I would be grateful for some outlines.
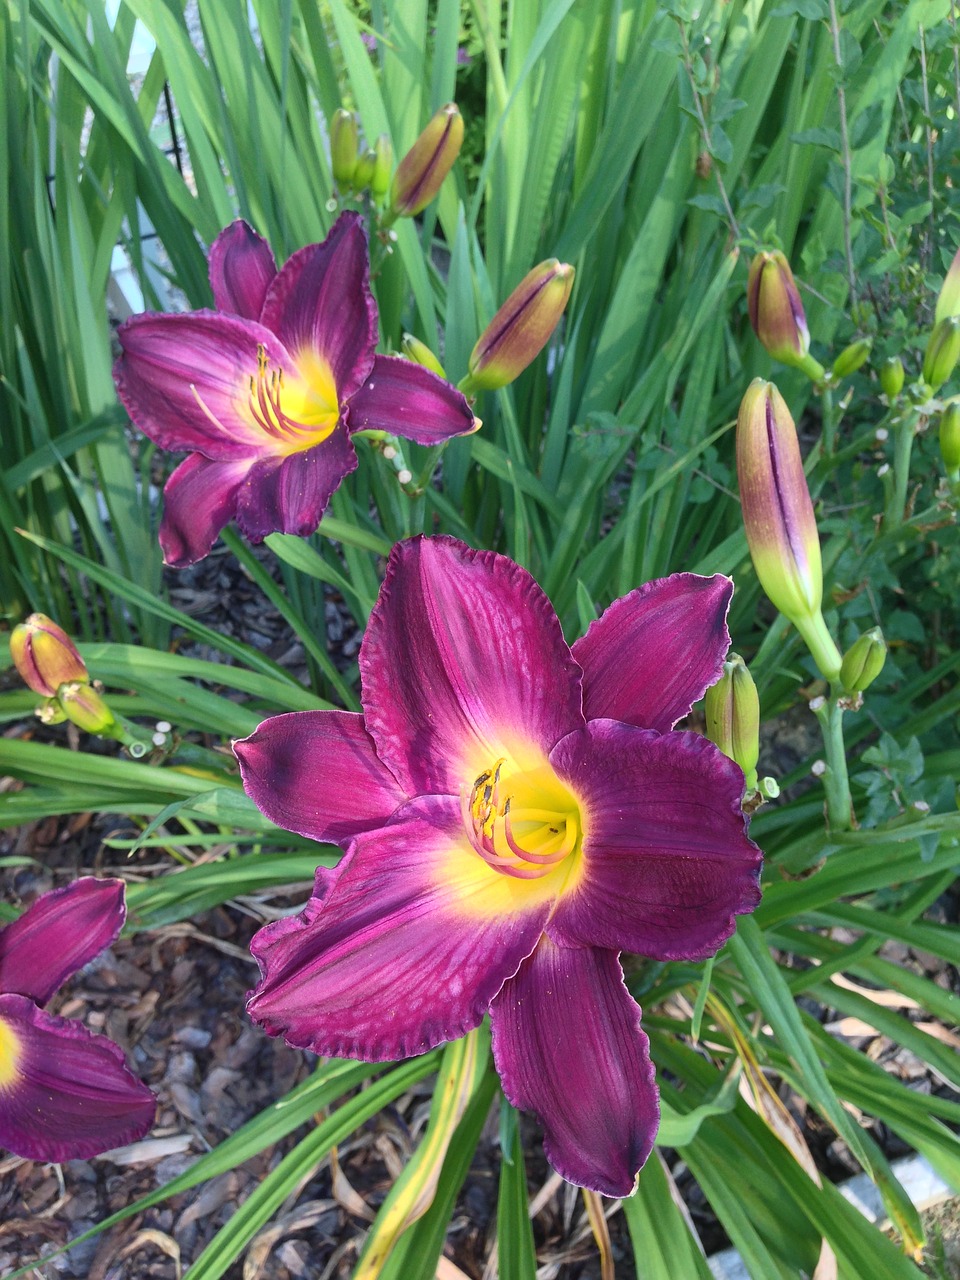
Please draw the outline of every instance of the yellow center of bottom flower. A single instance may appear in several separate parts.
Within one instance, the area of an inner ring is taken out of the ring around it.
[[[14,1083],[19,1074],[17,1066],[20,1056],[20,1043],[12,1028],[0,1019],[0,1090]]]
[[[578,801],[547,764],[532,769],[511,771],[507,758],[500,758],[474,780],[471,787],[464,787],[461,794],[461,810],[467,835],[474,849],[488,865],[505,876],[528,880],[541,879],[559,871],[565,880],[578,863],[583,839],[582,813]]]

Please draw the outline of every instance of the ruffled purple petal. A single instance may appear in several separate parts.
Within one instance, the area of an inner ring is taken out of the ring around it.
[[[332,495],[346,475],[356,469],[358,462],[355,450],[344,428],[339,425],[330,437],[311,448],[282,456],[273,455],[259,459],[250,468],[244,482],[238,491],[236,518],[238,526],[251,542],[258,543],[271,533],[280,532],[304,537],[314,532]]]
[[[252,735],[234,744],[246,792],[273,823],[313,839],[341,844],[362,831],[383,826],[398,807],[407,800],[390,771],[378,760],[361,715],[338,711],[313,711],[282,714],[263,721]]]
[[[661,960],[701,959],[714,953],[733,931],[735,915],[752,911],[759,901],[760,850],[746,837],[741,805],[743,772],[704,737],[679,730],[662,736],[609,720],[598,720],[560,742],[550,756],[551,765],[581,801],[584,827],[583,866],[579,881],[562,896],[546,932],[564,946],[592,945],[633,952]]]
[[[152,1092],[128,1070],[121,1048],[105,1037],[92,1034],[76,1021],[47,1015],[31,1000],[16,994],[0,995],[0,1045],[13,1052],[13,1066],[0,1055],[0,1146],[28,1159],[56,1162],[86,1158],[144,1137],[153,1124],[156,1103]]]
[[[504,556],[472,549],[449,537],[411,539],[396,545],[360,651],[365,726],[376,744],[377,754],[410,794],[457,794],[503,757],[511,761],[509,768],[536,768],[560,737],[582,725],[580,669],[573,660],[549,600],[529,574]]]
[[[664,733],[690,712],[691,707],[719,677],[730,640],[725,621],[733,589],[733,582],[719,574],[711,577],[682,573],[648,583],[612,603],[571,648],[584,673],[584,709],[587,719],[611,718]]]
[[[479,425],[464,396],[446,381],[422,366],[401,357],[377,355],[370,376],[351,399],[349,423],[351,432],[367,429],[385,431],[425,445],[439,444],[455,436],[471,433]]]
[[[274,331],[295,357],[321,356],[331,368],[340,405],[353,396],[369,375],[378,336],[377,308],[369,287],[369,265],[366,234],[360,214],[349,212],[342,214],[323,243],[307,246],[293,254],[281,269],[267,293],[260,321]]]
[[[319,1054],[379,1061],[415,1055],[464,1034],[480,1023],[494,995],[536,944],[553,900],[490,869],[465,841],[458,801],[426,796],[401,811],[388,826],[358,836],[335,871],[318,870],[316,894],[299,917],[274,923],[261,930],[250,945],[264,977],[248,1003],[249,1014],[270,1033]]]
[[[211,550],[221,530],[235,517],[239,490],[252,465],[249,457],[227,462],[212,461],[197,453],[188,456],[172,473],[164,489],[164,508],[159,533],[159,539],[166,564],[180,569],[201,559]]]
[[[492,1048],[505,1095],[516,1108],[535,1113],[544,1127],[544,1151],[552,1166],[569,1181],[608,1196],[625,1197],[633,1192],[636,1175],[650,1153],[659,1124],[658,1094],[646,1036],[640,1026],[640,1009],[626,990],[617,954],[608,950],[556,947],[545,937],[533,954],[505,984],[491,1006]]]
[[[277,273],[270,244],[242,219],[237,219],[218,235],[211,247],[208,262],[209,278],[217,309],[251,320],[259,320],[268,288]]]
[[[255,419],[251,405],[251,380],[258,376],[258,348],[263,346],[270,371],[282,369],[289,378],[299,377],[289,355],[275,335],[256,322],[217,312],[201,310],[188,314],[142,314],[131,317],[117,331],[123,351],[112,370],[119,395],[135,425],[164,449],[200,452],[212,459],[226,461],[276,449],[275,441]]]
[[[125,920],[124,881],[114,878],[81,877],[65,887],[44,893],[15,921],[0,928],[0,992],[18,994],[44,1005],[64,981],[97,956],[117,938]]]

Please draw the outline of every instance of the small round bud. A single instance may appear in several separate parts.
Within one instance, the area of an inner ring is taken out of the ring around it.
[[[705,696],[705,709],[707,736],[727,756],[738,764],[744,773],[747,789],[755,789],[757,785],[757,764],[759,756],[759,739],[760,705],[756,686],[742,658],[732,652],[724,663],[721,679],[707,690]]]
[[[924,380],[934,392],[951,377],[960,357],[960,317],[950,316],[936,324],[929,338],[924,358],[922,374]]]
[[[412,334],[404,333],[401,342],[401,349],[404,356],[408,359],[428,369],[439,376],[445,378],[445,371],[438,358],[426,344]]]
[[[886,660],[887,648],[880,628],[873,628],[861,634],[844,656],[840,674],[841,682],[848,693],[859,693],[867,689],[880,673]]]
[[[833,364],[832,371],[837,380],[851,375],[861,368],[868,358],[872,345],[872,340],[868,338],[863,338],[849,345],[838,355]]]
[[[903,387],[905,376],[903,364],[899,357],[891,356],[884,360],[879,369],[878,373],[881,389],[890,401],[894,399],[900,394]]]
[[[960,404],[952,401],[947,407],[941,417],[939,427],[939,444],[945,467],[948,473],[953,477],[960,469]]]
[[[61,707],[68,719],[86,732],[100,736],[113,737],[122,736],[122,728],[98,691],[89,683],[74,682],[60,686],[57,697]]]
[[[341,108],[335,112],[330,124],[331,163],[334,180],[340,191],[348,190],[352,187],[359,154],[359,123],[356,114]]]

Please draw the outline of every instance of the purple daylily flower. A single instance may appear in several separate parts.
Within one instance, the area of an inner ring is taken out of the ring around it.
[[[720,674],[729,638],[724,620],[733,586],[727,578],[680,574],[646,585],[615,602],[571,649],[547,598],[529,574],[507,558],[443,538],[416,538],[396,545],[360,653],[363,713],[307,712],[275,716],[235,746],[247,792],[273,822],[316,839],[342,844],[347,853],[334,871],[318,870],[314,894],[300,916],[267,925],[252,942],[263,976],[247,1007],[268,1032],[322,1054],[377,1061],[417,1054],[475,1028],[489,1010],[494,1057],[507,1099],[542,1120],[546,1155],[567,1180],[613,1196],[628,1195],[654,1141],[659,1119],[657,1089],[638,1007],[625,987],[618,956],[621,949],[661,960],[700,959],[713,954],[734,929],[734,916],[757,906],[760,852],[745,834],[742,771],[699,734],[669,731]]]
[[[0,1146],[28,1159],[57,1162],[86,1158],[143,1137],[152,1126],[156,1105],[153,1093],[129,1071],[121,1049],[106,1037],[92,1034],[74,1020],[48,1015],[41,1008],[63,982],[115,941],[125,920],[124,885],[122,880],[83,877],[64,888],[42,894],[20,918],[0,929]]]
[[[402,358],[374,354],[378,336],[377,307],[370,290],[366,232],[359,214],[343,213],[324,242],[300,249],[277,272],[269,244],[242,220],[235,221],[213,242],[208,269],[217,309],[181,314],[144,313],[127,320],[117,332],[123,351],[113,370],[118,392],[134,424],[162,448],[190,452],[167,481],[160,540],[166,562],[179,568],[207,555],[221,529],[233,519],[252,543],[276,531],[306,536],[314,531],[333,492],[358,463],[350,435],[361,429],[384,430],[429,446],[472,431],[478,425],[464,396],[439,377]]]

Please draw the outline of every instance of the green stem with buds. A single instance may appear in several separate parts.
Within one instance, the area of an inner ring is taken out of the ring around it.
[[[826,799],[826,809],[828,828],[832,831],[851,830],[854,825],[848,770],[842,725],[844,709],[840,702],[845,692],[834,682],[827,698],[822,699],[822,705],[814,706],[814,712],[820,724],[823,737],[826,760],[826,768],[822,776]]]
[[[822,384],[820,391],[822,422],[823,454],[828,457],[832,456],[835,451],[839,415],[834,401],[832,388]]]
[[[894,424],[895,438],[894,442],[893,483],[887,493],[884,516],[884,528],[888,530],[898,528],[903,524],[905,515],[909,482],[911,453],[916,430],[918,415],[913,411],[907,411],[899,421]]]

